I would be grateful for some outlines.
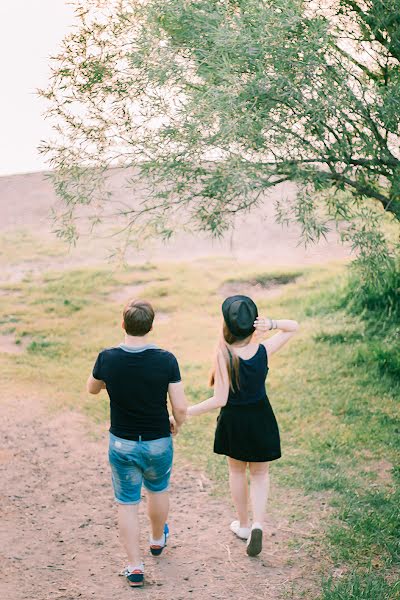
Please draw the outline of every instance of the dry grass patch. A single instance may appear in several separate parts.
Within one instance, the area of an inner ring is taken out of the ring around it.
[[[270,273],[258,274],[248,279],[244,278],[230,279],[226,280],[218,290],[219,294],[223,297],[239,294],[250,296],[255,299],[266,298],[273,298],[279,296],[285,289],[288,284],[297,282],[302,275],[302,272],[284,272],[282,273]]]
[[[4,334],[0,335],[0,353],[13,354],[22,354],[25,350],[29,343],[29,339],[23,338],[21,340],[15,337],[16,336],[12,333],[8,334]]]
[[[117,289],[113,291],[109,294],[109,299],[115,302],[126,304],[129,300],[140,297],[146,286],[145,284],[139,284],[128,285]]]

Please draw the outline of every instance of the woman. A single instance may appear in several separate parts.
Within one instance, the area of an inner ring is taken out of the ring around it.
[[[263,524],[269,486],[269,462],[281,457],[280,440],[278,426],[265,390],[265,382],[268,371],[268,357],[290,340],[298,329],[298,322],[291,320],[277,320],[259,317],[256,305],[249,297],[237,295],[226,299],[221,307],[224,319],[223,333],[217,349],[210,385],[215,387],[213,397],[189,408],[187,415],[196,416],[216,408],[221,408],[215,433],[214,452],[228,457],[230,489],[239,520],[232,521],[230,528],[239,538],[247,540],[247,554],[254,557],[261,552]],[[263,334],[272,329],[280,331],[259,345],[253,334]],[[248,508],[247,465],[250,473],[250,499],[254,523],[250,526]]]

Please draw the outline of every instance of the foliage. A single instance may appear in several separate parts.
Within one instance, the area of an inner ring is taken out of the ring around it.
[[[328,312],[345,311],[351,320],[348,326],[337,331],[320,331],[313,336],[316,343],[323,342],[332,345],[351,345],[354,350],[350,359],[352,364],[366,369],[380,379],[382,386],[386,386],[390,389],[400,391],[400,263],[394,258],[382,255],[378,260],[379,250],[374,258],[359,257],[356,267],[351,269],[344,280],[345,285],[328,299],[324,294],[311,305],[307,307],[307,315],[320,315]]]
[[[311,242],[325,235],[332,223],[352,222],[342,234],[371,255],[385,239],[375,229],[384,211],[371,210],[370,199],[398,220],[400,216],[399,104],[400,86],[400,23],[397,0],[335,0],[322,4],[303,0],[112,0],[83,0],[77,3],[78,26],[64,39],[62,50],[54,59],[51,86],[41,94],[50,102],[47,116],[53,120],[57,139],[41,146],[55,171],[51,177],[64,206],[58,214],[58,234],[72,241],[77,237],[76,207],[90,204],[93,208],[93,226],[105,217],[102,208],[110,201],[109,169],[115,165],[126,170],[126,186],[134,190],[140,178],[151,192],[143,202],[128,202],[117,211],[125,218],[128,239],[152,234],[168,237],[179,227],[206,230],[217,236],[232,225],[236,216],[267,200],[265,192],[283,182],[295,182],[298,194],[277,204],[277,219],[283,223],[293,220],[301,223],[303,240]]]
[[[396,322],[400,325],[400,265],[393,261],[386,264],[381,262],[374,265],[376,269],[359,269],[353,274],[349,281],[348,293],[345,297],[345,302],[350,310],[356,314],[364,314],[367,319],[376,320],[380,323],[384,320],[390,319]]]
[[[394,260],[384,258],[380,261],[359,261],[358,266],[349,276],[346,292],[336,305],[344,308],[352,315],[362,316],[364,326],[364,331],[361,339],[363,343],[358,346],[353,358],[354,364],[370,369],[382,378],[382,382],[387,381],[388,385],[400,389],[400,264]],[[332,338],[328,335],[325,340],[334,343]],[[320,334],[318,341],[323,341],[324,334]]]

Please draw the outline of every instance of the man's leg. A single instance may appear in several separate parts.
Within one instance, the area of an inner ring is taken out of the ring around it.
[[[153,540],[160,540],[163,536],[164,530],[164,526],[167,520],[169,509],[169,492],[167,491],[157,493],[153,493],[147,489],[147,510],[151,525],[152,536]]]
[[[141,564],[141,560],[139,544],[139,536],[140,532],[139,527],[139,504],[118,504],[118,522],[121,541],[126,551],[130,567],[135,567]]]

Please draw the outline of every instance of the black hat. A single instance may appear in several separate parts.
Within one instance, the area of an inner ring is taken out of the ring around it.
[[[254,322],[258,315],[257,307],[251,298],[241,295],[237,295],[226,298],[222,305],[222,312],[226,323],[231,333],[237,337],[244,338],[249,336],[255,331]]]

